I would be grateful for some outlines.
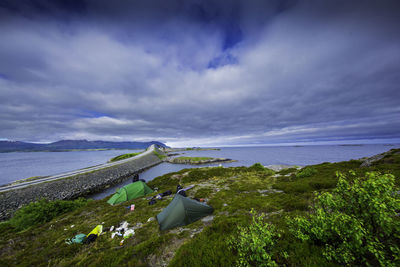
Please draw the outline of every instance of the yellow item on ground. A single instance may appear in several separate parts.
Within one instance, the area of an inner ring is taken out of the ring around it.
[[[94,234],[98,236],[102,233],[103,229],[103,225],[97,225],[87,236],[87,237],[92,234]]]

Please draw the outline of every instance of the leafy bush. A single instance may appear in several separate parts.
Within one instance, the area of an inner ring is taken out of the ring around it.
[[[229,242],[230,248],[237,250],[238,256],[237,265],[242,266],[278,266],[276,262],[272,258],[272,250],[276,242],[280,235],[272,224],[264,223],[264,215],[256,216],[255,211],[251,210],[252,218],[252,223],[248,226],[238,226],[238,236],[232,236]]]
[[[253,164],[253,165],[248,168],[255,171],[262,171],[266,168],[260,163],[257,163]]]
[[[309,177],[317,173],[317,170],[311,167],[306,167],[299,171],[296,175],[297,178],[302,178]]]
[[[329,260],[333,260],[342,264],[351,264],[399,266],[400,262],[400,218],[395,216],[400,209],[400,196],[395,192],[393,175],[376,173],[372,172],[361,178],[356,178],[351,182],[344,175],[337,173],[339,179],[336,189],[331,193],[324,193],[318,196],[312,213],[307,217],[297,217],[288,220],[291,232],[298,238],[324,247],[324,256]],[[354,171],[349,173],[354,177],[355,175]]]
[[[18,230],[22,230],[38,224],[47,222],[51,220],[55,217],[62,214],[76,209],[86,204],[87,200],[83,198],[79,198],[79,199],[71,201],[60,200],[52,201],[42,199],[36,202],[32,202],[25,206],[17,210],[14,216],[10,220],[10,224]]]

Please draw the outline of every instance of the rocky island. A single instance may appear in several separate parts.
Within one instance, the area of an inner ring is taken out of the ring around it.
[[[195,165],[221,163],[235,162],[238,160],[235,160],[224,158],[201,157],[190,157],[180,156],[182,157],[169,158],[164,161],[175,164],[191,164]]]

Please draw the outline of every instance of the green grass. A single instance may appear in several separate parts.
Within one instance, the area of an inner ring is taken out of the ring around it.
[[[136,156],[142,153],[143,152],[139,152],[137,153],[129,153],[120,155],[113,158],[109,160],[109,162],[113,162],[129,158]]]
[[[160,160],[164,160],[167,156],[156,151],[154,151],[154,153]]]
[[[205,198],[214,209],[214,219],[209,222],[198,221],[189,225],[165,231],[159,230],[157,221],[146,222],[150,217],[154,217],[168,205],[173,196],[167,197],[150,206],[147,199],[143,197],[113,206],[106,203],[107,199],[88,201],[86,205],[55,217],[48,221],[21,231],[8,222],[0,223],[0,266],[25,266],[69,266],[73,265],[110,266],[151,266],[160,265],[179,266],[233,266],[238,256],[235,251],[228,248],[227,243],[228,236],[235,234],[238,225],[246,226],[251,220],[250,210],[254,208],[257,213],[267,213],[266,221],[275,225],[282,235],[273,248],[274,259],[279,265],[294,266],[339,266],[335,262],[326,260],[322,255],[323,251],[320,246],[299,241],[290,235],[286,223],[287,216],[291,217],[308,214],[310,206],[316,193],[332,191],[338,180],[336,171],[346,172],[353,169],[358,176],[370,171],[390,172],[396,176],[396,184],[400,185],[400,154],[394,154],[400,150],[395,150],[392,154],[366,168],[360,168],[361,161],[351,161],[335,163],[325,163],[311,166],[316,171],[308,176],[299,178],[297,174],[302,171],[296,169],[284,170],[277,173],[258,165],[250,167],[214,167],[185,169],[158,177],[147,183],[151,188],[158,187],[159,191],[148,195],[152,196],[167,190],[175,191],[178,184],[184,186],[195,185],[185,193],[190,197]],[[87,245],[67,245],[63,241],[79,233],[88,233],[98,224],[104,223],[106,228],[126,220],[132,225],[142,224],[133,237],[126,240],[122,248],[118,245],[121,238],[110,239],[110,232],[101,235],[94,243]],[[136,207],[133,213],[124,207],[134,203]],[[281,251],[286,251],[290,256],[286,259]]]
[[[39,179],[44,178],[44,176],[35,176],[26,178],[18,180],[17,180],[11,183],[11,184],[15,185],[16,184],[22,183],[30,181],[38,180]]]

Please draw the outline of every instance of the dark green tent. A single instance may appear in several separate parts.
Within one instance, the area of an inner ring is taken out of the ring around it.
[[[137,181],[137,182],[132,183],[125,186],[119,189],[107,202],[112,205],[121,203],[132,199],[146,195],[153,192],[153,190],[148,187],[145,183],[141,181]]]
[[[213,208],[205,204],[191,199],[183,196],[177,193],[174,198],[168,206],[160,213],[156,216],[161,230],[165,230],[180,226],[186,225],[196,221],[203,217],[204,217],[213,213]]]

